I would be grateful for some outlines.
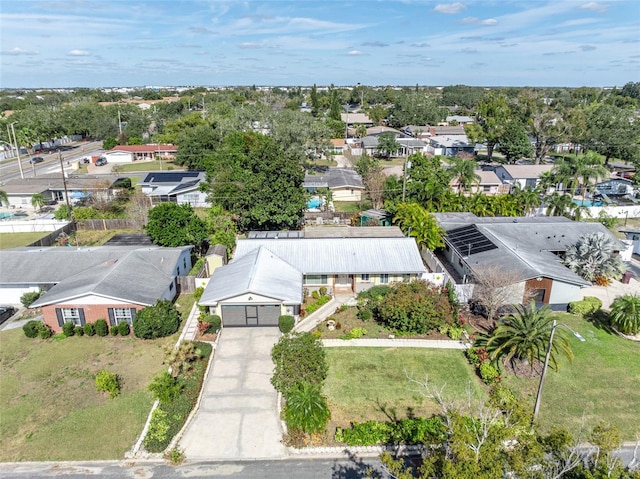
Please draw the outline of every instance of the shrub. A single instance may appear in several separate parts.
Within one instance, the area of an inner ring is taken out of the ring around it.
[[[306,433],[311,434],[324,430],[330,418],[330,412],[325,398],[321,393],[321,384],[311,384],[307,382],[301,382],[287,394],[284,412],[285,420],[289,429],[299,429]]]
[[[52,337],[53,336],[53,332],[49,326],[43,323],[40,323],[39,327],[38,336],[42,339],[47,339]]]
[[[283,336],[273,348],[271,354],[275,367],[271,382],[275,388],[286,396],[288,392],[302,382],[307,382],[313,385],[321,385],[327,374],[327,367],[324,350],[321,343],[317,337],[309,333],[295,333],[290,335]]]
[[[320,296],[324,296],[327,295],[327,287],[323,286],[321,286],[318,290]]]
[[[449,337],[453,340],[459,340],[462,335],[464,330],[462,327],[450,326],[447,333]]]
[[[293,328],[295,324],[295,319],[293,316],[287,315],[281,315],[278,322],[279,324],[279,328],[282,333],[285,334],[289,333]]]
[[[152,339],[169,336],[177,331],[180,325],[180,314],[173,303],[168,300],[158,300],[155,305],[145,307],[136,314],[133,325],[134,333],[136,337],[144,339]]]
[[[128,323],[124,321],[122,321],[117,325],[118,333],[122,336],[126,336],[130,334],[130,327]],[[111,329],[116,329],[115,327]]]
[[[571,314],[582,315],[582,316],[594,313],[599,310],[602,306],[602,302],[599,298],[587,296],[581,301],[570,302],[568,306],[568,310]]]
[[[34,338],[38,337],[40,329],[41,321],[31,320],[22,326],[23,331],[26,337],[30,338]]]
[[[317,299],[316,300],[320,298],[320,294],[319,291],[315,290],[314,290],[311,295],[313,299]]]
[[[103,337],[107,336],[108,334],[108,326],[106,320],[102,319],[98,319],[95,323],[95,331],[98,336]]]
[[[85,332],[83,327],[81,326],[76,326],[74,329],[74,331],[75,335],[80,336],[84,336]]]
[[[358,311],[357,316],[357,317],[363,321],[367,322],[368,321],[372,318],[372,313],[369,309],[363,308]]]
[[[430,418],[417,417],[398,420],[390,423],[390,429],[389,442],[396,444],[409,444],[440,443],[445,438],[446,432],[446,427],[441,417],[434,416]]]
[[[96,333],[96,329],[94,324],[92,323],[87,323],[84,325],[84,329],[85,335],[90,336],[94,336]]]
[[[177,466],[181,465],[184,461],[186,457],[183,450],[180,449],[176,446],[164,454],[164,458],[173,466]]]
[[[392,291],[392,287],[385,285],[377,285],[359,293],[358,296],[359,299],[380,299],[382,298]]]
[[[23,305],[23,306],[28,307],[34,302],[41,296],[43,292],[41,291],[38,291],[34,292],[29,292],[25,293],[21,296],[20,301]]]
[[[637,334],[640,330],[640,295],[627,294],[615,298],[611,306],[611,311],[609,315],[609,319],[612,325],[624,334],[628,334],[632,335]]]
[[[117,374],[109,372],[108,370],[103,369],[98,372],[95,378],[96,389],[99,391],[108,392],[110,398],[114,398],[119,395],[120,391],[120,382]]]
[[[331,296],[323,296],[318,298],[317,301],[311,304],[306,307],[306,314],[310,314],[316,311],[322,306],[327,303],[331,300]]]
[[[203,322],[207,323],[208,327],[206,328],[206,332],[216,332],[220,330],[222,325],[222,321],[220,316],[216,315],[208,315],[204,318]]]
[[[193,294],[193,296],[196,302],[199,302],[204,292],[204,288],[203,287],[199,287],[197,288],[196,288]],[[200,258],[197,263],[196,264],[200,262]]]
[[[117,336],[119,332],[118,326],[116,324],[109,329],[111,336]]]
[[[178,381],[178,379],[173,377],[168,371],[163,371],[163,372],[154,377],[148,388],[152,393],[155,399],[157,399],[162,403],[167,403],[173,400],[179,396],[183,386]]]
[[[63,334],[67,337],[72,337],[75,333],[75,326],[73,322],[69,321],[63,324],[62,329]]]
[[[364,446],[382,444],[387,443],[392,429],[388,423],[372,420],[362,423],[353,423],[351,428],[345,429],[338,428],[335,437],[336,442],[343,442],[350,446]]]
[[[143,442],[148,449],[151,444],[165,442],[170,428],[170,421],[167,413],[160,408],[156,408],[152,413],[147,434]]]
[[[349,339],[358,339],[367,334],[367,330],[364,328],[356,327],[352,329],[351,330],[348,334]]]
[[[480,375],[482,379],[487,385],[491,386],[500,382],[501,378],[498,370],[490,363],[490,362],[486,361],[480,364],[479,369]]]

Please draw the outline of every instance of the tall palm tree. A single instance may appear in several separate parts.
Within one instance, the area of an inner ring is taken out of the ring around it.
[[[537,309],[533,299],[528,306],[516,306],[516,313],[504,318],[490,334],[480,336],[476,344],[481,347],[485,347],[491,358],[495,363],[515,361],[527,361],[532,369],[537,361],[541,361],[545,355],[553,326],[552,312],[547,306]],[[561,331],[557,331],[554,335],[554,339],[551,350],[550,364],[557,371],[557,356],[560,352],[570,360],[574,357],[569,343]]]
[[[456,183],[458,187],[458,192],[462,194],[462,190],[469,190],[473,184],[479,184],[481,177],[477,174],[476,169],[477,165],[475,161],[461,158],[454,158],[449,159],[451,165],[449,169],[452,179],[456,180]]]
[[[357,138],[363,138],[365,137],[367,133],[367,129],[365,125],[363,124],[357,124],[355,128],[355,134]]]
[[[536,208],[540,206],[541,200],[540,191],[537,189],[531,189],[529,186],[524,189],[519,189],[515,190],[512,194],[517,204],[520,209],[520,214],[527,215],[535,211]]]
[[[611,310],[609,317],[611,324],[624,334],[634,335],[640,333],[640,294],[628,294],[615,298],[611,306]]]
[[[608,169],[604,165],[604,159],[598,154],[589,150],[586,154],[578,157],[579,161],[579,169],[578,174],[582,179],[584,184],[584,188],[582,192],[583,202],[587,191],[591,184],[591,180],[595,180],[594,183],[610,176]]]
[[[567,216],[569,213],[573,205],[574,205],[572,197],[570,194],[553,193],[552,195],[549,195],[544,198],[544,202],[547,207],[546,212],[547,216]]]
[[[46,200],[44,196],[40,193],[37,193],[33,195],[32,194],[31,203],[34,209],[38,209],[39,210],[46,204]]]

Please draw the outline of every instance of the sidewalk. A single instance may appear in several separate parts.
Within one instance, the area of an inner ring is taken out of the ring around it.
[[[356,301],[354,295],[340,295],[338,296],[334,296],[331,301],[321,307],[316,311],[300,321],[294,326],[293,331],[298,332],[309,332],[331,315],[334,314],[337,308],[344,304],[355,305]]]
[[[185,340],[193,341],[196,337],[198,330],[198,323],[197,319],[200,313],[197,303],[194,303],[180,336],[179,343]]]

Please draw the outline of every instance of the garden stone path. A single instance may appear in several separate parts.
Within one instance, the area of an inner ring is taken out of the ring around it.
[[[273,346],[281,336],[278,328],[264,327],[249,328],[222,328],[209,374],[205,379],[199,408],[187,427],[179,443],[188,461],[223,459],[271,459],[287,457],[287,451],[282,442],[282,433],[277,404],[277,394],[270,381],[274,369],[270,354]]]

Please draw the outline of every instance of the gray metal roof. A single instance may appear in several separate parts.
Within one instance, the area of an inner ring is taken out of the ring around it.
[[[390,237],[404,237],[404,235],[398,226],[376,226],[356,227],[341,225],[325,225],[321,226],[305,226],[305,238],[383,238]]]
[[[559,257],[553,252],[564,252],[570,245],[574,244],[584,235],[601,232],[613,239],[618,248],[624,249],[624,245],[603,226],[599,223],[576,222],[562,217],[485,217],[479,218],[467,213],[435,214],[437,220],[447,232],[466,226],[473,225],[498,248],[473,254],[473,244],[470,256],[464,244],[457,250],[466,260],[470,267],[477,270],[490,265],[500,265],[519,274],[520,281],[542,276],[548,277],[579,285],[591,285],[562,264]],[[452,246],[448,238],[444,239]]]
[[[222,300],[232,298],[244,294],[250,293],[281,300],[286,304],[302,304],[302,294],[303,276],[301,272],[281,259],[265,247],[260,247],[249,252],[244,256],[225,266],[215,270],[199,302],[202,305],[213,306]]]
[[[283,260],[305,274],[412,273],[424,273],[425,268],[414,238],[340,238],[264,239],[238,240],[234,261],[263,246]]]
[[[304,180],[303,187],[327,187],[332,189],[348,187],[355,188],[364,189],[362,178],[355,170],[344,168],[330,168],[327,172],[321,175],[306,175]]]
[[[18,248],[0,251],[0,284],[56,284],[32,306],[40,306],[91,294],[133,302],[137,304],[153,304],[168,287],[174,276],[177,262],[184,250],[189,250],[191,246],[175,248],[128,246],[101,246],[88,248],[53,247],[47,248]]]

